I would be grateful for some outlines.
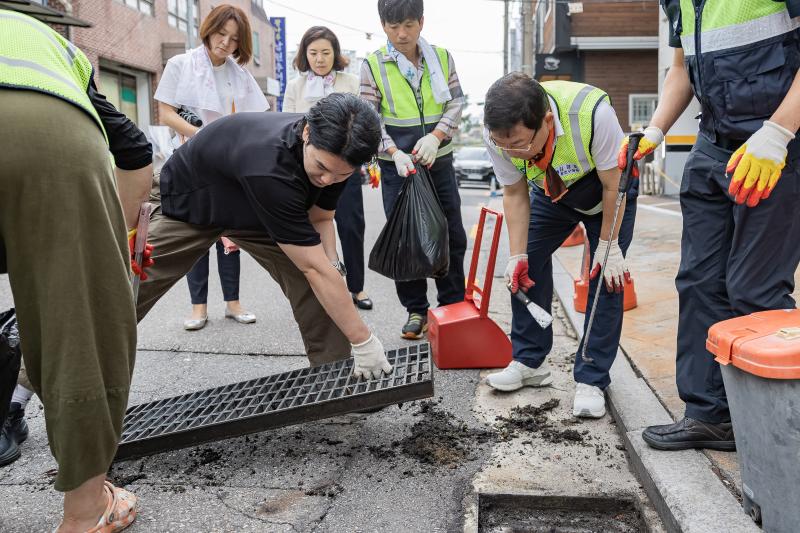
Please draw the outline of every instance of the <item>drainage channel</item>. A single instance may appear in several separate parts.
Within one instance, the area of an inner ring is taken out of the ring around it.
[[[478,532],[483,533],[617,533],[638,533],[648,530],[637,504],[632,499],[607,497],[573,497],[557,495],[546,496],[530,495],[479,494],[479,509]]]
[[[372,409],[403,402],[432,397],[434,390],[429,345],[425,343],[385,352],[393,368],[392,374],[376,379],[357,379],[352,376],[353,360],[349,359],[311,368],[306,368],[133,406],[126,411],[122,437],[115,460],[124,460],[285,426],[328,418],[352,412]]]

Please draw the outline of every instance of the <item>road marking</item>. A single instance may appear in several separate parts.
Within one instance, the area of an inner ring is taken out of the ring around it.
[[[638,204],[638,209],[643,209],[662,214],[664,214],[680,218],[682,218],[682,214],[680,212],[644,204]]]

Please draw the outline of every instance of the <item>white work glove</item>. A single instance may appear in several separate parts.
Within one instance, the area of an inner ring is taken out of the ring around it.
[[[594,257],[593,268],[591,272],[590,279],[594,279],[600,274],[601,268],[601,263],[605,256],[606,250],[610,248],[610,250],[603,277],[609,292],[622,293],[625,282],[630,280],[630,274],[625,264],[625,260],[616,238],[609,242],[600,238],[598,245],[595,251]]]
[[[417,173],[412,158],[404,152],[398,149],[391,156],[396,166],[397,171],[400,176],[405,178],[410,174]]]
[[[525,292],[533,286],[534,282],[529,278],[528,269],[528,258],[527,254],[520,254],[509,257],[509,259],[504,273],[504,277],[506,284],[510,289],[512,293],[516,293],[520,288]]]
[[[354,361],[353,374],[356,378],[364,377],[366,379],[379,378],[382,372],[389,374],[392,370],[392,366],[385,357],[385,352],[382,344],[378,338],[371,334],[368,340],[359,344],[351,344]]]
[[[760,200],[768,198],[781,175],[782,170],[785,166],[787,154],[787,145],[795,138],[795,134],[780,125],[766,120],[762,127],[758,130],[737,150],[733,153],[726,167],[726,174],[733,176],[729,185],[729,192],[734,198],[737,204],[745,204],[749,207],[755,207]]]
[[[432,165],[435,160],[441,142],[438,137],[431,133],[419,139],[411,153],[415,156],[415,160],[423,165],[428,166]]]

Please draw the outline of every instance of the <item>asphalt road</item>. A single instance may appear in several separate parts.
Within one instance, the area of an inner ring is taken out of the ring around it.
[[[460,527],[463,516],[462,500],[472,478],[491,448],[478,444],[456,463],[433,467],[402,451],[399,444],[422,418],[419,401],[370,415],[350,415],[121,463],[112,467],[111,478],[132,488],[142,500],[142,513],[131,531],[445,531]],[[287,302],[269,276],[249,257],[243,257],[241,295],[244,305],[259,317],[255,325],[241,325],[224,318],[218,278],[212,274],[210,281],[210,322],[202,332],[185,332],[181,323],[190,310],[186,283],[179,283],[161,300],[139,327],[139,349],[130,404],[134,404],[306,366],[301,342]],[[0,472],[0,531],[51,531],[59,514],[60,496],[51,489],[55,464],[48,451],[40,404],[34,399],[28,409],[31,436],[23,446],[23,458]],[[409,344],[398,336],[406,315],[398,303],[392,282],[368,270],[366,288],[375,303],[375,309],[361,314],[389,349]],[[451,414],[458,425],[481,426],[470,410],[478,382],[478,371],[436,372],[437,409]],[[384,222],[380,193],[364,187],[368,253]],[[479,206],[489,201],[487,189],[462,189],[462,213],[468,234],[478,220]],[[13,305],[5,276],[0,276],[0,309]],[[435,286],[430,282],[430,300],[435,306]]]

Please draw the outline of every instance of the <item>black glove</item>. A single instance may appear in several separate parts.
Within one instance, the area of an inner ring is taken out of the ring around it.
[[[178,111],[178,115],[184,120],[193,126],[198,127],[198,128],[203,126],[203,122],[197,115],[187,108],[182,106]]]

